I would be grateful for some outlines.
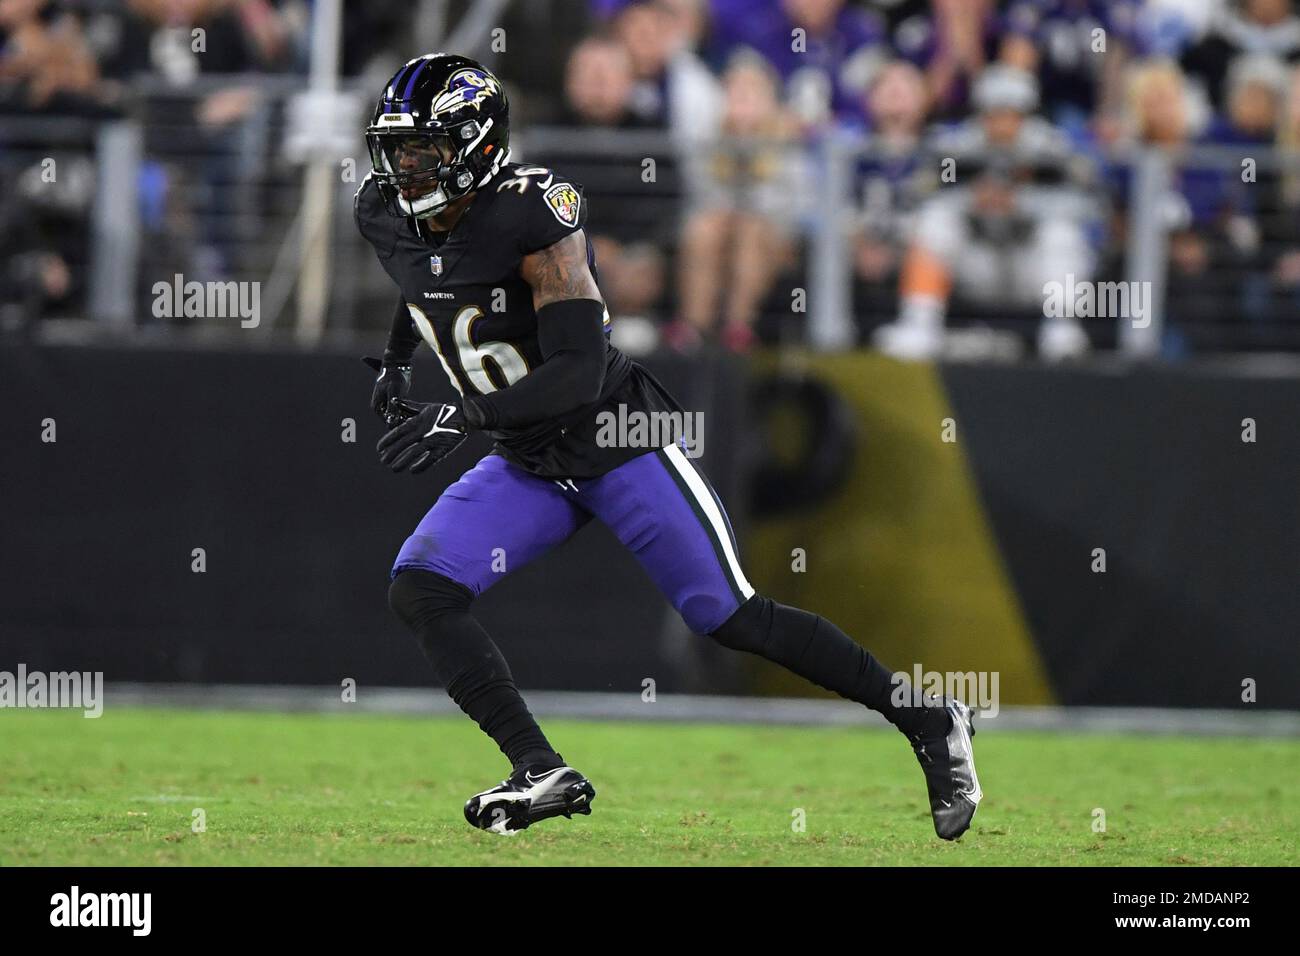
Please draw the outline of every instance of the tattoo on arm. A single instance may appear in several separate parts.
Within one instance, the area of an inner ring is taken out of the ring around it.
[[[603,301],[588,265],[586,234],[580,229],[550,246],[523,257],[520,270],[522,277],[532,289],[534,309],[538,309],[553,302],[575,299],[591,299]]]

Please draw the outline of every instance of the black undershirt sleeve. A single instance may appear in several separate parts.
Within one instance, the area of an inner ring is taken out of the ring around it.
[[[605,308],[602,302],[591,299],[572,299],[548,304],[537,311],[538,343],[544,359],[543,364],[509,387],[485,395],[466,398],[465,418],[471,427],[485,430],[525,427],[558,417],[595,401],[600,395],[604,381],[607,345],[604,333]]]
[[[420,341],[420,336],[415,327],[404,298],[399,294],[383,359],[384,366],[396,366],[409,365]]]

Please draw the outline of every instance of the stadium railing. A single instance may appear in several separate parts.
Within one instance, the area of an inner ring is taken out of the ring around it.
[[[210,80],[182,90],[156,85],[139,87],[127,116],[101,121],[0,117],[1,156],[9,176],[20,177],[50,158],[91,157],[95,176],[94,201],[84,207],[85,255],[71,262],[80,292],[42,315],[83,320],[87,331],[139,335],[193,325],[214,336],[289,334],[295,328],[291,308],[301,259],[303,165],[284,148],[295,133],[289,120],[290,85],[262,77]],[[1269,146],[1190,148],[1175,157],[1152,151],[1099,156],[1094,184],[1070,184],[1076,196],[1055,214],[1078,217],[1092,241],[1101,277],[1149,283],[1152,310],[1147,324],[1108,321],[1095,338],[1128,354],[1178,356],[1188,350],[1294,350],[1300,348],[1300,330],[1293,318],[1300,295],[1300,213],[1300,158]],[[871,140],[834,134],[800,144],[801,180],[813,184],[805,196],[788,189],[798,262],[773,288],[763,309],[769,337],[828,350],[866,343],[871,326],[895,318],[897,274],[869,281],[855,274],[854,245],[864,228],[863,168],[879,156]],[[614,209],[619,229],[660,246],[671,258],[683,217],[696,199],[682,152],[660,132],[534,128],[518,130],[516,160],[557,165],[585,182],[592,211]],[[352,223],[351,201],[369,163],[359,134],[350,153],[324,140],[320,147],[340,173],[331,196],[335,261],[348,264],[330,271],[328,332],[381,328],[391,313],[391,283],[366,250]],[[261,318],[254,330],[223,319],[158,318],[155,286],[185,280],[258,283]],[[200,119],[203,100],[220,90],[248,90],[236,120],[218,124]],[[926,191],[909,182],[898,190],[895,213],[904,230],[889,239],[897,244]],[[1242,170],[1249,159],[1254,181]]]

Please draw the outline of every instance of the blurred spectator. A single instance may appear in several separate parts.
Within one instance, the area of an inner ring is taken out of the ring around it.
[[[624,152],[596,150],[582,136],[564,137],[562,145],[549,147],[544,154],[529,153],[529,160],[554,166],[584,185],[589,195],[600,198],[589,204],[587,234],[624,242],[637,240],[667,243],[677,230],[677,176],[674,150],[666,149],[661,136],[652,137],[645,154],[654,160],[654,176],[646,177],[641,160]],[[658,128],[632,111],[630,103],[634,81],[631,58],[622,43],[610,35],[602,34],[584,39],[571,51],[565,72],[565,104],[560,120],[567,125],[592,129],[648,130]]]
[[[782,98],[804,128],[814,128],[834,119],[856,126],[863,123],[863,96],[875,67],[888,56],[883,20],[874,14],[839,0],[783,0],[758,4],[749,0],[714,0],[714,36],[720,46],[729,56],[739,48],[753,48],[777,70],[783,85]]]
[[[867,95],[867,111],[872,131],[870,149],[858,165],[858,190],[861,202],[861,227],[854,238],[855,312],[864,331],[897,313],[898,270],[908,226],[911,186],[922,161],[921,143],[929,101],[924,77],[918,68],[902,59],[884,65],[875,75]]]
[[[249,73],[290,71],[300,68],[307,20],[300,0],[129,0],[115,30],[102,32],[101,50],[107,72],[137,84],[140,106],[150,117],[144,144],[148,173],[141,187],[161,194],[147,199],[168,209],[165,229],[178,235],[176,250],[150,249],[150,259],[177,261],[187,276],[223,281],[256,267],[258,234],[264,226],[256,217],[234,214],[239,196],[249,196],[249,133],[265,120],[270,93]]]
[[[1141,3],[1128,0],[1013,0],[1006,11],[999,55],[1000,61],[1036,73],[1044,96],[1044,110],[1049,118],[1076,140],[1085,140],[1095,119],[1109,116],[1121,107],[1123,69],[1132,54],[1146,52],[1139,37],[1138,20]]]
[[[1263,54],[1248,54],[1238,58],[1229,68],[1226,94],[1228,106],[1226,117],[1216,120],[1208,133],[1213,142],[1240,147],[1256,147],[1261,153],[1277,139],[1287,91],[1287,70],[1280,61]],[[1231,183],[1224,209],[1224,231],[1230,242],[1239,268],[1259,273],[1243,277],[1246,295],[1266,295],[1269,250],[1265,249],[1261,226],[1283,207],[1279,168],[1261,156],[1257,158],[1253,184]],[[1250,311],[1252,316],[1267,311],[1267,305],[1258,302]]]
[[[712,334],[721,315],[719,336],[724,346],[741,352],[753,344],[753,324],[760,306],[780,269],[792,256],[793,229],[798,217],[797,198],[789,184],[806,181],[796,173],[796,153],[782,144],[790,140],[794,125],[779,103],[779,78],[757,53],[740,52],[724,74],[725,108],[720,131],[725,141],[716,147],[693,151],[688,162],[690,207],[680,242],[681,319],[669,329],[669,342],[685,348]]]
[[[670,31],[676,38],[679,49],[688,50],[702,59],[710,31],[710,19],[707,0],[661,0],[661,4],[671,22]]]
[[[691,48],[693,19],[682,12],[682,0],[672,3],[667,0],[633,0],[615,17],[613,29],[630,56],[634,82],[628,101],[630,110],[642,124],[667,128],[675,141],[682,142],[703,138],[715,127],[720,98],[716,79]]]
[[[591,199],[588,223],[612,309],[633,326],[675,316],[667,336],[681,346],[712,337],[737,350],[750,344],[757,312],[786,313],[782,271],[798,264],[800,234],[827,210],[807,208],[825,133],[859,144],[846,223],[857,318],[867,332],[882,317],[904,337],[915,315],[938,315],[929,338],[942,344],[945,325],[983,316],[1041,317],[1041,306],[1022,295],[1034,258],[1104,264],[1107,278],[1122,272],[1138,155],[1154,146],[1169,160],[1173,178],[1158,208],[1170,256],[1169,315],[1185,329],[1252,316],[1290,321],[1300,298],[1300,47],[1300,18],[1290,0],[571,0],[568,5],[514,6],[510,53],[492,61],[511,70],[518,154],[571,174]],[[244,74],[302,72],[313,0],[0,0],[0,111],[98,117],[127,109],[145,119],[140,188],[148,269],[164,261],[193,276],[218,279],[257,270],[269,224],[283,227],[295,199],[274,149],[281,99],[275,86]],[[40,226],[39,257],[17,257],[3,280],[7,301],[40,301],[38,312],[67,311],[84,290],[75,247],[48,238],[60,231],[87,236],[87,223],[14,192],[2,212],[11,228],[29,214]],[[400,0],[345,4],[344,72],[351,77],[389,58],[406,59],[418,26],[414,5]],[[529,137],[529,118],[583,128],[582,136]],[[1093,155],[1106,158],[1108,194],[1082,188]],[[1260,158],[1256,180],[1241,182],[1226,150]],[[6,139],[11,177],[26,166],[20,125]],[[577,46],[556,48],[551,13],[573,9],[563,37]],[[953,159],[957,181],[936,192],[943,159]],[[957,256],[944,230],[973,244],[969,262]],[[1051,346],[1066,355],[1082,346],[1068,329]],[[1104,237],[1098,227],[1112,198],[1117,210]]]
[[[1154,60],[1136,65],[1130,75],[1127,93],[1127,134],[1131,142],[1168,148],[1175,148],[1191,140],[1196,123],[1197,108],[1182,71],[1171,61]]]
[[[1043,214],[1022,201],[1026,171],[1000,161],[984,166],[970,185],[940,193],[923,205],[903,268],[900,293],[901,305],[897,321],[876,330],[875,343],[884,353],[911,360],[935,357],[943,353],[946,318],[950,311],[976,317],[1015,314],[1038,322],[1039,354],[1050,360],[1076,357],[1087,351],[1089,342],[1077,319],[1044,316],[1044,288],[1048,282],[1084,281],[1093,278],[1093,256],[1082,227],[1070,218]]]
[[[292,4],[274,4],[267,0],[127,0],[127,10],[114,30],[107,34],[101,56],[106,74],[120,78],[146,73],[162,77],[168,84],[180,86],[193,81],[200,73],[226,73],[292,70],[296,65],[293,29],[303,32],[307,26],[303,17],[289,18],[280,9]]]
[[[608,297],[612,315],[620,319],[637,319],[652,323],[658,318],[656,311],[664,290],[665,276],[665,259],[661,252],[651,243],[633,242],[622,246],[610,242],[606,262],[611,268],[602,267],[602,278],[609,275]]]
[[[612,333],[616,345],[634,354],[646,354],[658,343],[660,323],[659,308],[664,296],[667,271],[666,257],[655,245],[645,242],[620,243],[608,237],[595,237],[593,242],[600,278],[600,287],[613,320]]]
[[[921,161],[921,146],[928,106],[924,78],[918,69],[905,61],[893,61],[878,72],[867,94],[867,109],[872,128],[870,150],[858,167],[859,185],[864,213],[875,231],[889,233],[896,232],[896,220],[903,210],[907,185],[916,172]]]
[[[929,11],[915,13],[896,27],[893,34],[893,43],[897,53],[925,70],[935,115],[949,119],[959,117],[966,108],[971,84],[995,54],[999,33],[996,5],[992,0],[932,0]]]
[[[1239,214],[1240,181],[1219,164],[1188,160],[1187,152],[1205,126],[1204,109],[1179,66],[1171,61],[1156,60],[1134,65],[1129,86],[1129,115],[1127,123],[1134,144],[1161,149],[1171,161],[1173,178],[1168,194],[1157,204],[1168,236],[1169,270],[1166,285],[1166,349],[1182,349],[1193,327],[1233,321],[1240,317],[1236,308],[1225,308],[1225,303],[1238,301],[1240,273],[1254,249],[1253,229]],[[1118,200],[1118,234],[1125,235],[1134,200],[1131,168],[1122,162],[1111,167],[1110,175]]]
[[[1279,150],[1278,165],[1262,170],[1255,192],[1259,195],[1257,217],[1261,233],[1260,273],[1252,290],[1258,295],[1246,304],[1248,314],[1262,316],[1280,323],[1294,323],[1300,312],[1300,65],[1292,68],[1280,103],[1276,128],[1276,144]]]
[[[89,241],[88,217],[95,192],[95,177],[92,162],[83,156],[63,154],[52,157],[53,166],[42,160],[21,168],[6,168],[6,179],[12,186],[0,195],[0,305],[6,315],[15,315],[21,324],[50,315],[75,315],[84,305],[87,253]]]
[[[80,17],[44,0],[0,0],[0,107],[9,112],[96,113],[107,103],[109,96],[100,83],[100,71],[85,35]]]
[[[1184,68],[1204,79],[1211,101],[1222,105],[1229,64],[1243,54],[1265,54],[1292,63],[1300,58],[1300,17],[1295,16],[1291,0],[1223,0],[1204,37],[1186,52],[1182,60]]]
[[[648,125],[646,121],[631,110],[631,96],[633,85],[632,61],[625,47],[615,40],[601,37],[590,37],[580,42],[570,54],[566,68],[564,86],[566,107],[561,119],[567,124],[612,127],[632,127]]]
[[[906,61],[896,60],[884,64],[874,75],[866,94],[867,113],[875,144],[886,148],[891,155],[903,155],[917,149],[929,109],[924,78],[920,70]]]
[[[1064,135],[1048,121],[1034,114],[1039,104],[1038,85],[1032,74],[1011,66],[996,64],[982,72],[973,88],[972,101],[978,115],[934,136],[931,150],[941,156],[955,158],[958,169],[994,152],[1014,157],[1023,165],[1063,166],[1072,151]]]
[[[1266,54],[1249,54],[1238,58],[1229,68],[1226,90],[1226,116],[1213,122],[1208,137],[1216,142],[1231,144],[1262,144],[1271,142],[1275,137],[1288,82],[1287,70],[1280,61]]]

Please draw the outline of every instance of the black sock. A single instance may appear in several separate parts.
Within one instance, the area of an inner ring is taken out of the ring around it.
[[[436,658],[429,650],[428,642],[422,638],[421,644],[434,667],[436,677],[459,707],[469,716],[495,741],[514,769],[533,765],[560,766],[563,762],[553,749],[519,693],[507,664],[494,643],[469,612],[460,612],[455,620],[443,619],[440,626],[445,629],[439,638],[446,638],[446,628],[461,631],[460,639],[471,639],[476,646],[461,648],[465,653],[443,654]]]
[[[467,608],[473,594],[460,585],[432,572],[410,570],[401,572],[390,586],[390,602],[398,615],[411,627],[439,682],[445,686],[449,695],[497,744],[514,769],[532,765],[559,766],[563,764],[528,709],[497,646]]]
[[[931,732],[947,721],[942,710],[924,705],[902,673],[893,673],[830,621],[806,611],[782,605],[756,594],[711,636],[725,646],[754,653],[780,665],[814,683],[883,714],[887,720],[908,736]]]

